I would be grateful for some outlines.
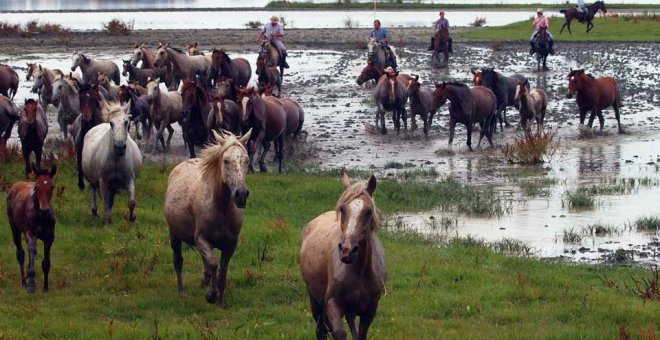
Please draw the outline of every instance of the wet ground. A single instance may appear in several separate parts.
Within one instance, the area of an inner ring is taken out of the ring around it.
[[[530,79],[532,86],[543,87],[551,99],[545,125],[557,130],[558,146],[554,155],[544,165],[531,168],[507,164],[500,149],[521,133],[516,130],[518,116],[509,109],[512,126],[495,136],[496,150],[486,149],[469,152],[465,144],[465,129],[459,125],[452,150],[447,151],[447,106],[441,108],[427,139],[421,131],[394,133],[391,120],[387,119],[388,135],[373,133],[375,107],[371,98],[370,85],[359,87],[354,81],[365,63],[365,50],[291,49],[289,60],[293,68],[285,73],[284,95],[299,100],[306,112],[305,138],[285,164],[305,162],[306,167],[368,169],[387,177],[404,170],[389,169],[393,162],[430,170],[442,177],[452,176],[478,186],[495,185],[509,211],[500,219],[468,217],[445,212],[432,212],[401,217],[411,226],[424,232],[478,236],[492,243],[504,238],[521,240],[532,247],[534,254],[544,257],[565,257],[578,261],[603,261],[611,258],[617,249],[631,250],[630,256],[642,263],[659,262],[658,232],[641,232],[629,227],[635,219],[656,214],[656,202],[660,195],[657,167],[660,163],[660,139],[658,118],[660,113],[660,92],[655,86],[660,80],[658,44],[578,43],[555,46],[560,55],[549,57],[550,71],[537,73],[535,62],[527,53],[528,45],[521,43],[457,43],[448,69],[437,70],[428,65],[428,53],[419,47],[408,46],[398,50],[402,72],[418,74],[426,85],[445,80],[471,81],[470,67],[494,66],[506,74],[521,73]],[[622,122],[627,134],[618,135],[612,109],[605,111],[605,133],[590,139],[579,138],[575,99],[565,99],[568,68],[583,68],[596,76],[614,76],[619,82],[625,106],[622,110]],[[566,191],[621,178],[652,181],[624,194],[596,195],[596,205],[593,209],[574,211],[566,206]],[[20,103],[29,95],[31,83],[23,81],[25,62],[40,62],[50,67],[67,69],[71,66],[68,52],[0,57],[0,61],[19,69],[22,84],[15,102]],[[526,179],[549,182],[542,197],[530,197],[521,190],[520,182]],[[586,235],[584,229],[596,223],[615,227],[617,231],[604,236]],[[176,159],[186,158],[178,126],[171,154],[164,157]],[[440,230],[429,228],[430,215],[456,221],[451,227]],[[583,236],[580,242],[563,242],[564,231],[579,231]],[[128,51],[124,54],[111,52],[89,55],[117,60],[128,57]],[[256,54],[241,49],[230,54],[235,57],[244,56],[254,64]],[[51,135],[56,136],[55,109],[49,110]],[[150,146],[141,146],[148,157],[161,158],[161,154],[154,155]]]

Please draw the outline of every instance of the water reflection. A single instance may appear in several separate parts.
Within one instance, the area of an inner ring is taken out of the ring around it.
[[[618,144],[613,145],[592,145],[579,148],[578,174],[583,175],[592,175],[595,173],[608,172],[616,174],[620,173],[621,146]]]

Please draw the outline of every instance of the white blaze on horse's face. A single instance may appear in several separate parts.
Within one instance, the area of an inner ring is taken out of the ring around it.
[[[250,100],[251,99],[247,96],[242,99],[241,104],[242,109],[241,112],[241,118],[242,122],[246,122],[248,114],[247,113],[248,103]]]
[[[340,216],[342,236],[339,244],[340,256],[341,261],[345,263],[352,263],[355,259],[360,248],[360,244],[365,239],[367,231],[370,225],[373,212],[367,198],[360,196],[344,206],[340,209]]]

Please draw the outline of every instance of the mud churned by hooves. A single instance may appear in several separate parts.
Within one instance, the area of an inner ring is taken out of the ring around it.
[[[366,132],[370,134],[376,134],[376,135],[380,134],[380,133],[379,129],[375,126],[369,123],[365,122],[364,125]]]
[[[435,155],[443,157],[455,156],[455,152],[453,149],[447,148],[441,148],[435,151]]]

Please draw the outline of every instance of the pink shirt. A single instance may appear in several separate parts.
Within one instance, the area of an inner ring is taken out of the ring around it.
[[[537,30],[542,28],[546,28],[546,30],[549,26],[549,22],[547,17],[543,16],[538,17],[537,15],[533,23]]]

